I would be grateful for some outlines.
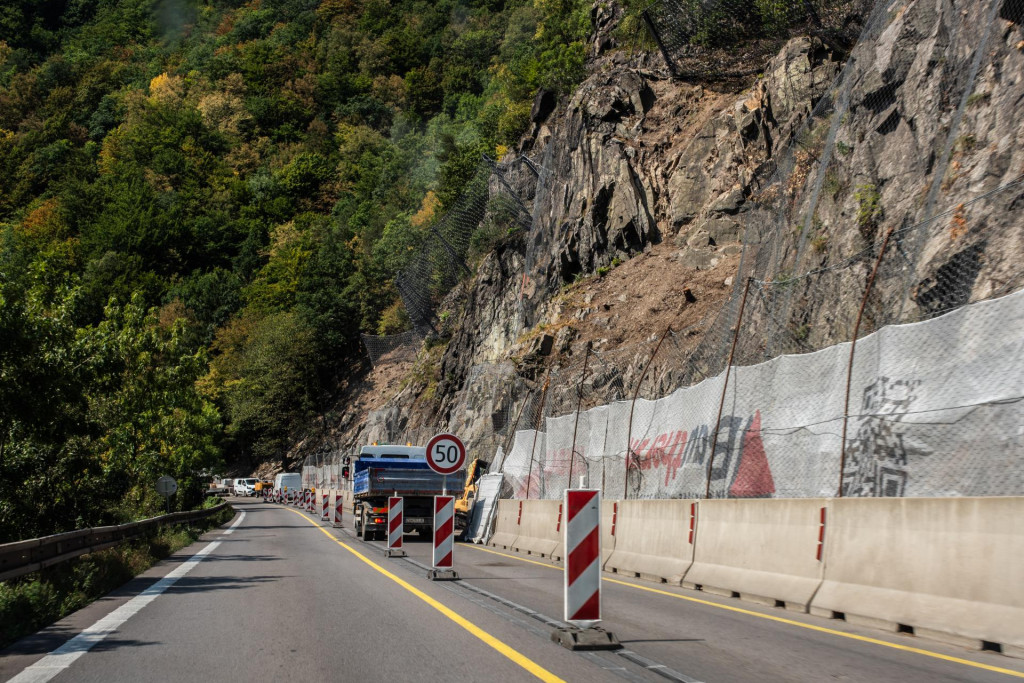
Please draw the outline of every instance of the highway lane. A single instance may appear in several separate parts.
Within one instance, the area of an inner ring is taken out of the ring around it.
[[[1007,681],[1024,679],[1024,661],[991,652],[979,652],[905,634],[895,634],[808,615],[606,573],[603,581],[604,623],[630,650],[696,681],[820,681],[828,678],[852,681],[892,681],[902,683],[946,681]],[[454,561],[465,583],[478,586],[514,602],[557,619],[561,618],[562,584],[561,567],[547,560],[470,544],[458,544]],[[430,544],[407,537],[406,548],[413,560],[429,565]]]
[[[219,543],[201,562],[53,678],[57,681],[271,680],[294,679],[309,681],[346,680],[561,680],[620,681],[619,677],[521,627],[513,615],[505,616],[457,595],[406,563],[393,575],[420,595],[414,593],[369,563],[380,564],[379,553],[365,561],[320,530],[309,517],[289,509],[250,501],[234,502],[247,515],[229,536],[215,531],[151,575],[154,580],[209,544]],[[46,680],[25,667],[47,661],[38,650],[24,655],[25,644],[16,644],[0,655],[2,680]],[[105,617],[126,601],[109,600],[105,614],[93,610],[92,617]],[[61,633],[50,644],[76,631],[60,623],[52,630]]]
[[[1003,681],[1024,679],[1024,662],[994,653],[979,653],[905,635],[898,635],[686,590],[605,574],[605,626],[623,640],[626,654],[572,653],[550,642],[551,624],[561,618],[561,569],[546,560],[461,543],[454,560],[462,582],[430,582],[424,577],[431,546],[411,535],[405,539],[409,560],[383,558],[383,543],[363,543],[352,536],[350,517],[344,529],[331,529],[296,509],[246,501],[236,503],[247,515],[229,537],[215,531],[153,572],[149,582],[211,543],[220,543],[204,560],[57,677],[57,681],[186,680],[213,675],[228,681],[294,674],[304,680],[442,679],[447,680],[534,680],[537,673],[569,680],[798,681]],[[103,614],[98,604],[64,621],[28,642],[0,654],[0,681],[8,679]],[[476,636],[424,600],[433,600],[483,631]],[[140,589],[106,599],[108,612]]]

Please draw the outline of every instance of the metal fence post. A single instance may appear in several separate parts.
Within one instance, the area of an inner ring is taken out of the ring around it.
[[[535,432],[531,451],[530,466],[528,474],[527,482],[526,499],[529,499],[532,482],[532,474],[535,456],[535,449],[540,425],[540,421],[543,417],[543,412],[549,384],[549,371],[545,375],[545,380],[543,385],[538,413],[537,423],[534,430]]]
[[[573,439],[570,454],[570,458],[568,484],[568,488],[573,488],[573,467],[576,453],[575,449],[578,429],[578,424],[583,392],[583,387],[586,377],[590,355],[592,350],[592,342],[587,342],[586,351],[583,369],[578,388],[578,398],[574,426]]]
[[[641,376],[638,380],[631,404],[627,433],[627,446],[625,462],[624,479],[624,491],[623,500],[628,499],[628,474],[630,465],[630,461],[633,455],[631,440],[633,417],[636,401],[642,384],[653,361],[661,347],[664,340],[671,331],[671,326],[667,326],[665,331],[660,338],[643,371]]]
[[[887,248],[891,236],[896,228],[890,228],[885,235],[877,258],[867,283],[856,320],[850,346],[850,351],[847,372],[844,403],[838,490],[837,497],[843,497],[843,480],[845,467],[847,434],[849,413],[849,406],[853,366],[857,340],[862,319],[868,297],[872,289],[879,268]]]
[[[711,477],[721,422],[728,385],[730,372],[732,365],[748,294],[753,278],[748,277],[744,288],[734,334],[725,372],[722,392],[709,455],[706,482],[705,499],[710,498]]]

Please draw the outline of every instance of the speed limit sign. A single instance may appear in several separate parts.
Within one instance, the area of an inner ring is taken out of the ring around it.
[[[431,469],[442,475],[449,475],[459,470],[465,465],[466,457],[465,447],[461,440],[453,434],[442,433],[432,437],[427,446],[427,462]]]

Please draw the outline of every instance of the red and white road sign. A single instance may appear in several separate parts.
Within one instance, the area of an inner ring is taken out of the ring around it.
[[[456,435],[445,433],[440,433],[431,438],[427,445],[427,462],[431,469],[442,475],[450,475],[463,468],[466,461],[466,450],[462,441]]]
[[[566,551],[566,565],[564,573],[564,620],[587,629],[601,619],[600,491],[596,490],[567,490],[565,503],[566,517],[564,542]]]
[[[433,569],[451,569],[453,565],[454,525],[454,496],[435,496],[434,500]]]
[[[321,495],[322,502],[321,509],[321,521],[329,521],[329,494],[325,489]]]
[[[389,497],[388,502],[388,542],[387,547],[389,550],[402,548],[404,527],[403,497]]]

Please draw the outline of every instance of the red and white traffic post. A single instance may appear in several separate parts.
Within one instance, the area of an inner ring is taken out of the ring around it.
[[[329,494],[326,489],[321,492],[321,521],[329,521]]]
[[[569,629],[559,629],[553,634],[552,638],[571,650],[590,649],[616,649],[621,647],[612,634],[594,627],[601,621],[601,543],[600,520],[601,499],[600,490],[566,490],[564,506],[565,513],[564,536],[565,557],[564,586],[564,620],[573,626]]]
[[[335,494],[335,504],[333,510],[332,528],[342,528],[342,519],[344,500],[343,492],[341,490],[337,490]]]
[[[432,565],[435,573],[439,570],[451,571],[453,566],[454,530],[454,496],[442,495],[434,497],[434,523]]]
[[[404,519],[404,506],[402,497],[389,497],[388,502],[388,531],[386,557],[405,557],[406,554],[403,549]]]
[[[434,497],[433,552],[433,569],[426,574],[430,580],[458,580],[459,576],[453,568],[454,532],[454,496],[447,495],[446,483],[442,495]],[[462,441],[454,434],[442,433],[432,437],[427,446],[427,463],[432,470],[446,478],[463,468],[466,463],[466,450]]]

